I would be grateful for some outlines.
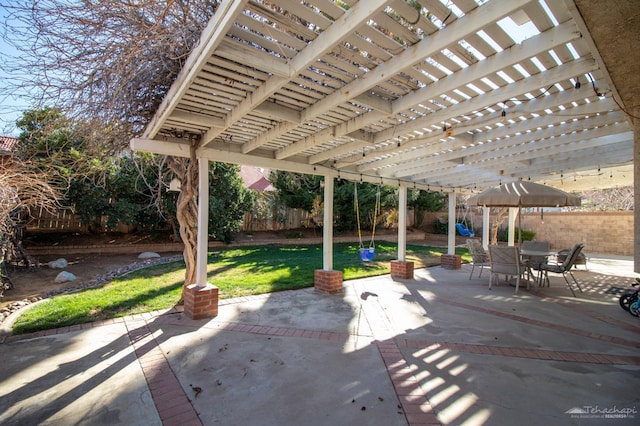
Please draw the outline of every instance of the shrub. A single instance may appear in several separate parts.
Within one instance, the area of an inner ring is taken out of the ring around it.
[[[535,231],[522,230],[522,237],[521,241],[530,241],[534,239],[536,234]],[[498,234],[498,241],[506,242],[508,239],[509,228],[505,226]],[[519,228],[515,228],[515,241],[519,241],[519,234],[520,230]]]
[[[448,222],[446,218],[445,218],[440,217],[435,220],[433,226],[435,235],[436,234],[448,234]]]

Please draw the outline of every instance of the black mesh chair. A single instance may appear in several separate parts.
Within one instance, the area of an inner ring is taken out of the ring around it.
[[[574,297],[576,296],[571,284],[566,275],[570,275],[573,281],[581,292],[583,291],[571,271],[582,250],[584,247],[584,243],[577,243],[569,252],[563,263],[559,264],[551,264],[547,263],[539,266],[539,269],[544,275],[547,285],[549,284],[548,272],[562,274]]]

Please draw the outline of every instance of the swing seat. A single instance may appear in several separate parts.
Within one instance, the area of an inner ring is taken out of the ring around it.
[[[461,236],[463,236],[474,237],[474,233],[473,231],[468,229],[461,223],[456,223],[455,225],[458,232]]]
[[[362,261],[371,261],[374,259],[375,255],[375,249],[374,247],[364,248],[364,247],[359,249],[359,251],[360,257]]]

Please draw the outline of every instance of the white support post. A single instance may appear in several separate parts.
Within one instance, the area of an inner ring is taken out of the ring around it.
[[[453,191],[448,194],[448,219],[448,255],[455,255],[455,242],[456,230],[455,226],[456,220],[456,195]]]
[[[199,171],[198,178],[198,201],[197,246],[196,269],[196,284],[201,287],[207,286],[208,239],[208,216],[209,194],[209,161],[205,158],[200,157],[198,160]]]
[[[398,220],[398,261],[406,261],[406,241],[407,209],[407,188],[402,186],[398,188],[398,209],[399,213]]]
[[[515,224],[518,208],[510,207],[508,211],[508,245],[511,246],[515,245]]]
[[[490,207],[483,206],[483,226],[482,239],[484,249],[487,250],[490,242],[489,231],[490,233]]]
[[[330,272],[333,268],[333,217],[334,195],[334,177],[325,175],[324,178],[324,206],[323,229],[323,269]]]

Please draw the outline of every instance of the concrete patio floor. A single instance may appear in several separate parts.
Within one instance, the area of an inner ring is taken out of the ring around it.
[[[551,276],[551,287],[519,291],[504,283],[488,290],[488,269],[478,278],[469,279],[470,265],[456,271],[438,267],[416,270],[414,280],[395,280],[388,276],[345,282],[343,295],[326,296],[309,289],[221,301],[219,317],[209,320],[189,321],[177,309],[30,335],[4,337],[0,346],[0,424],[104,425],[113,424],[142,425],[400,425],[439,424],[492,425],[589,424],[638,424],[640,417],[640,321],[618,307],[617,294],[633,282],[632,261],[626,258],[605,258],[592,255],[586,272],[581,267],[574,273],[585,291],[574,298],[560,276]]]

